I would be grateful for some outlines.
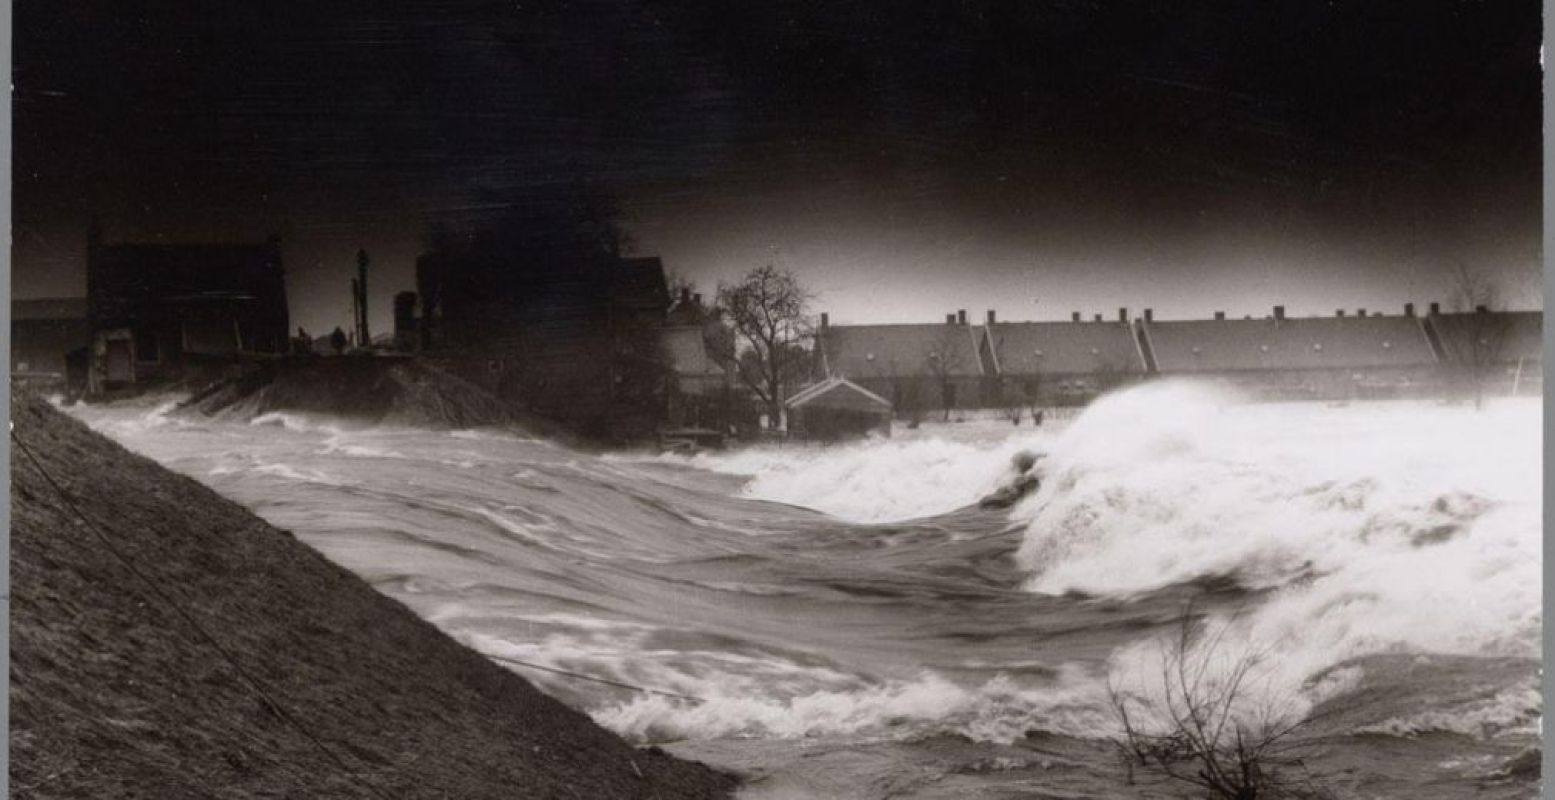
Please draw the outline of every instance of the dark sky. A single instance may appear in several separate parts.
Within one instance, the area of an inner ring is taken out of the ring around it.
[[[81,293],[85,227],[100,214],[111,239],[285,238],[294,318],[316,333],[349,319],[348,281],[357,247],[374,255],[376,327],[387,326],[389,294],[409,286],[429,216],[462,207],[481,189],[543,184],[581,173],[619,195],[636,249],[706,288],[769,260],[799,273],[840,321],[933,320],[956,306],[1025,319],[1152,305],[1160,316],[1261,313],[1277,301],[1299,314],[1447,299],[1447,272],[1459,261],[1495,275],[1512,306],[1538,306],[1540,213],[1540,5],[1536,2],[1049,2],[1005,0],[868,3],[601,0],[585,2],[268,2],[138,3],[121,0],[18,0],[15,7],[15,291],[18,296]]]

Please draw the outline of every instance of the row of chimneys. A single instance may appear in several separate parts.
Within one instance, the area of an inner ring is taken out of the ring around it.
[[[967,325],[966,311],[962,309],[954,313],[947,313],[945,319],[946,325]],[[1284,305],[1273,306],[1273,319],[1278,320],[1286,319]],[[1404,308],[1404,315],[1408,317],[1416,316],[1414,303],[1405,303]],[[1118,310],[1118,322],[1128,322],[1128,309],[1121,306]],[[1153,309],[1147,307],[1143,312],[1143,321],[1153,322]],[[992,325],[996,323],[995,310],[989,309],[986,316],[987,324]],[[1429,314],[1440,315],[1440,303],[1432,302],[1429,307]],[[821,328],[829,327],[829,314],[823,312],[820,316]],[[1071,312],[1071,322],[1082,322],[1080,311]],[[1214,320],[1221,321],[1227,319],[1224,311],[1215,311]],[[1361,308],[1356,310],[1356,316],[1364,318],[1368,315],[1367,309]],[[1486,306],[1481,305],[1474,308],[1477,313],[1484,313],[1488,310]],[[1345,309],[1337,309],[1335,316],[1341,318],[1346,316]],[[1103,322],[1103,314],[1094,314],[1094,322]]]

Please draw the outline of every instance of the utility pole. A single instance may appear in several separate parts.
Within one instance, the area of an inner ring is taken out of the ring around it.
[[[348,340],[354,341],[360,335],[362,315],[361,304],[362,297],[358,279],[353,277],[351,281],[351,293],[353,317],[352,326],[348,334]]]
[[[368,318],[368,286],[367,275],[369,260],[368,255],[364,248],[357,253],[358,276],[353,285],[357,297],[359,341],[364,348],[371,345],[371,339]]]

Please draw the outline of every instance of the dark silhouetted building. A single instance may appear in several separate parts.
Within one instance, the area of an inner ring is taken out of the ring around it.
[[[10,355],[13,381],[64,386],[67,378],[67,354],[85,349],[91,341],[91,326],[87,318],[87,298],[47,298],[40,299],[16,300],[12,302],[11,342]]]
[[[669,301],[663,266],[658,258],[616,258],[587,262],[573,270],[553,269],[513,275],[500,284],[502,291],[473,291],[459,284],[471,273],[457,252],[424,255],[418,262],[418,284],[439,296],[429,337],[431,356],[522,408],[604,435],[649,434],[660,423],[669,373],[661,336]]]
[[[103,391],[157,379],[181,377],[190,365],[283,355],[288,351],[290,331],[280,241],[277,237],[253,244],[103,244],[94,234],[88,248],[88,316],[92,330],[90,366],[91,391]]]

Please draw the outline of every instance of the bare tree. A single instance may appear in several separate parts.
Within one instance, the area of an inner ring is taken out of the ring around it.
[[[722,355],[731,359],[741,382],[755,394],[768,410],[769,428],[778,426],[788,389],[807,373],[809,355],[803,346],[814,335],[808,312],[811,296],[793,275],[769,264],[751,271],[738,282],[730,285],[720,284],[718,291],[719,305],[734,334],[733,348]]]
[[[968,345],[969,333],[967,327],[948,322],[930,344],[924,358],[927,369],[939,386],[944,421],[949,421],[951,412],[956,403],[956,379],[967,365],[970,349]]]
[[[1459,261],[1453,275],[1452,306],[1458,313],[1446,340],[1460,386],[1471,395],[1476,408],[1482,408],[1487,393],[1503,360],[1503,352],[1508,332],[1505,317],[1495,313],[1500,302],[1498,286],[1488,276]]]
[[[1157,771],[1171,779],[1198,787],[1210,797],[1228,800],[1317,799],[1331,796],[1307,771],[1302,756],[1316,742],[1304,733],[1313,718],[1296,711],[1297,703],[1257,684],[1266,655],[1256,651],[1231,652],[1225,636],[1232,623],[1196,636],[1191,609],[1185,611],[1178,636],[1161,649],[1157,685],[1146,685],[1136,692],[1125,692],[1110,680],[1108,688],[1113,714],[1123,732],[1117,742],[1132,777],[1136,766]]]

